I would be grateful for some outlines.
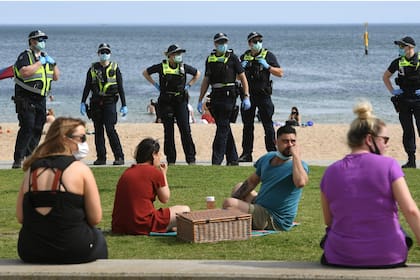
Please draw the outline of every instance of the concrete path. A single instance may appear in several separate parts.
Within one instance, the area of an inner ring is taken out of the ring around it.
[[[25,264],[18,260],[0,260],[0,279],[108,279],[131,279],[154,280],[186,279],[191,280],[196,279],[200,280],[215,279],[221,280],[234,279],[326,279],[359,280],[420,279],[420,264],[409,264],[406,268],[388,269],[345,269],[324,267],[317,263],[301,262],[257,261],[189,260],[123,260],[119,259],[101,260],[86,264],[72,265],[37,265]]]

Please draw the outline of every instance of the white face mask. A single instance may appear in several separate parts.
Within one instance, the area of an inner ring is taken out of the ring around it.
[[[77,159],[75,160],[80,160],[84,158],[88,155],[89,151],[89,147],[87,142],[82,142],[84,143],[77,143],[78,149],[78,150],[73,152],[73,156]]]
[[[290,155],[291,156],[286,156],[281,153],[282,152],[277,151],[277,155],[276,156],[283,160],[285,160],[285,161],[290,159],[292,156]]]
[[[178,64],[182,62],[182,55],[175,55],[174,58],[174,62]]]

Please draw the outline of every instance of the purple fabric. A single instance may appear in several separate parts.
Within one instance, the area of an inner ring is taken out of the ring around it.
[[[351,266],[373,266],[390,265],[406,261],[408,251],[405,242],[405,236],[401,229],[398,219],[398,208],[393,196],[391,185],[395,180],[404,176],[402,169],[394,159],[370,153],[350,155],[328,167],[321,181],[321,190],[326,196],[333,219],[327,237],[324,248],[325,259],[331,264]]]

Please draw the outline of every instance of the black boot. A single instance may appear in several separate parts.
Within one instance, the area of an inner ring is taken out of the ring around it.
[[[402,165],[402,168],[416,168],[416,159],[415,154],[408,154],[408,162],[406,164]]]

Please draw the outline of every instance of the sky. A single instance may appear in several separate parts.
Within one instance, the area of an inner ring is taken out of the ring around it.
[[[405,23],[420,23],[420,18],[407,11],[420,11],[420,1],[314,1],[175,1],[73,1],[0,1],[0,8],[1,12],[0,25],[32,24],[104,24],[165,25],[169,24],[196,25],[250,24],[254,25],[263,24],[358,24],[368,22],[369,24],[382,23],[400,24]]]

